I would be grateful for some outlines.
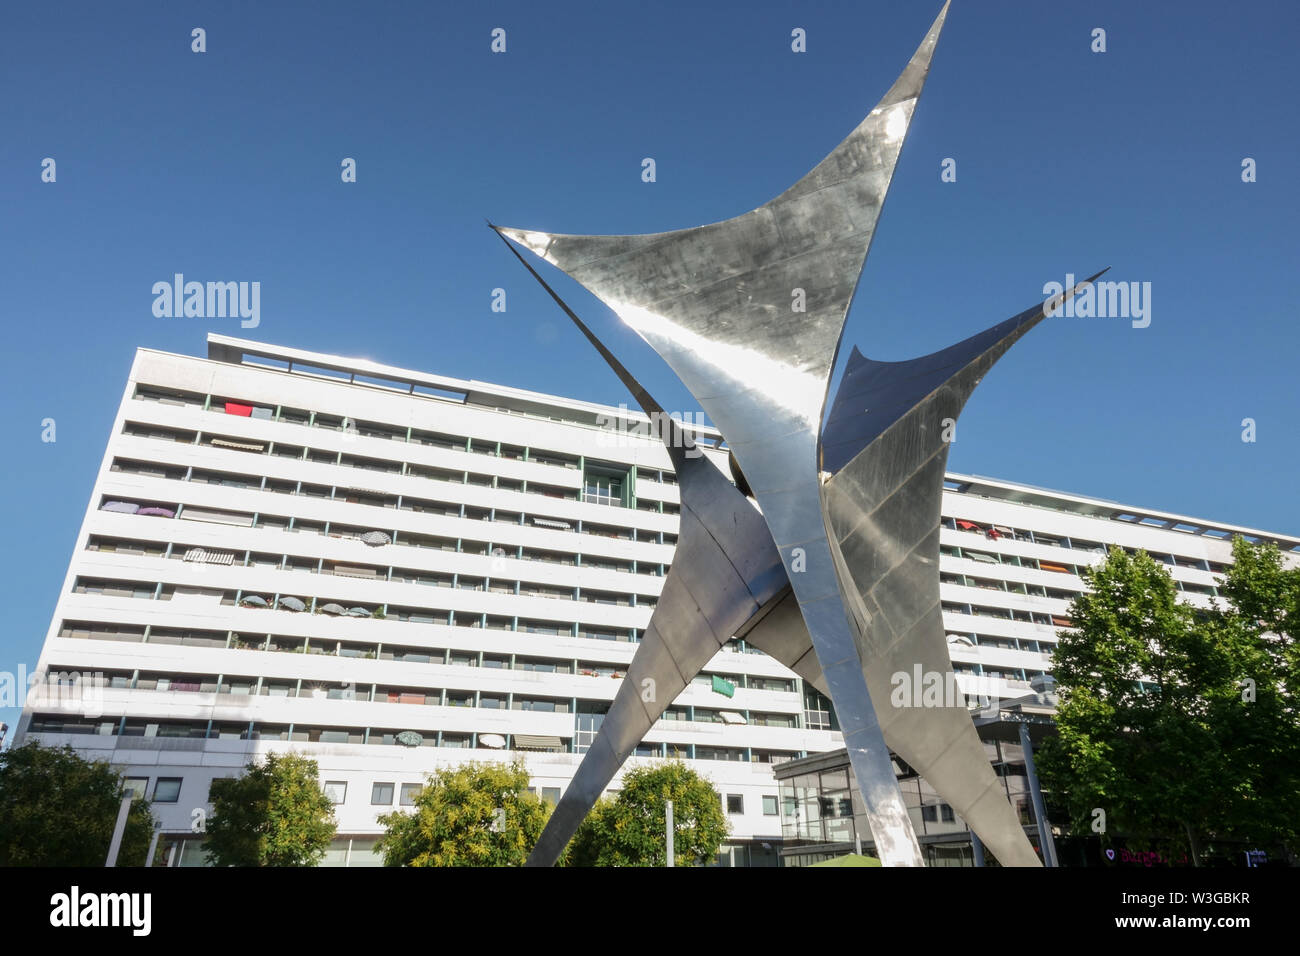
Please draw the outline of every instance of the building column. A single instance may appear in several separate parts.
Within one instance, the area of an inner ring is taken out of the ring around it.
[[[1048,867],[1058,866],[1054,844],[1037,773],[1033,758],[1033,749],[1029,734],[1027,723],[1021,721],[1019,725],[1020,741],[1023,749],[1028,785],[1036,819],[1044,865]]]

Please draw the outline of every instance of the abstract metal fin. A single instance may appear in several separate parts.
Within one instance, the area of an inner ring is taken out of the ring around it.
[[[608,304],[666,360],[724,434],[756,497],[788,572],[796,560],[800,569],[789,578],[842,723],[848,754],[868,810],[879,856],[886,865],[921,865],[922,858],[864,680],[827,535],[819,489],[817,451],[822,412],[845,320],[948,8],[946,4],[909,63],[877,107],[813,170],[775,199],[737,218],[692,229],[650,235],[576,236],[502,229],[503,233],[561,268]]]

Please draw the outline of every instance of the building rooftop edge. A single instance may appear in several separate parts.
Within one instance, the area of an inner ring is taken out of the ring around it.
[[[634,419],[645,419],[639,409],[577,400],[557,395],[388,365],[371,360],[277,345],[210,332],[206,337],[209,360],[244,366],[244,356],[305,364],[317,368],[403,382],[475,397],[475,404],[488,404],[483,400],[493,398],[589,414],[611,414]],[[1220,521],[1213,521],[1157,509],[1141,508],[1113,500],[1067,492],[1004,479],[948,471],[947,480],[962,487],[953,491],[966,491],[1009,502],[1050,507],[1060,511],[1112,518],[1141,526],[1188,531],[1193,534],[1210,530],[1276,542],[1285,550],[1300,550],[1300,538]],[[702,435],[721,439],[721,432],[710,426],[693,426]],[[177,355],[163,350],[140,347],[137,351]],[[276,369],[251,363],[252,367]]]

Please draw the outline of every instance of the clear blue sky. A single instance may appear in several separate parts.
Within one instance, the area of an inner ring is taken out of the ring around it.
[[[892,83],[940,7],[939,1],[818,3],[570,3],[96,2],[4,5],[0,13],[0,303],[6,341],[3,357],[7,612],[0,671],[36,661],[136,346],[202,355],[209,330],[606,402],[627,401],[624,391],[483,222],[577,233],[654,232],[732,217],[777,195],[841,140]],[[955,0],[848,323],[845,344],[891,360],[935,350],[1033,305],[1046,282],[1110,265],[1113,279],[1151,283],[1151,326],[1135,330],[1127,319],[1058,319],[1041,325],[995,368],[966,407],[950,467],[1279,531],[1299,533],[1295,281],[1300,11],[1296,2]],[[179,272],[193,279],[261,282],[261,327],[243,331],[236,319],[155,319],[150,286]],[[658,358],[583,289],[549,269],[557,287],[672,410],[697,407]],[[340,182],[342,158],[357,159],[358,183]],[[191,28],[207,29],[207,53],[191,53]],[[492,28],[507,30],[507,53],[489,52]],[[507,289],[508,312],[490,312],[492,288]],[[1258,183],[1241,182],[1242,158],[1258,161]],[[792,28],[807,30],[807,53],[790,52]],[[1090,52],[1092,28],[1107,30],[1107,53]],[[42,158],[57,160],[57,183],[40,182]],[[41,443],[41,419],[57,420],[57,443]],[[656,159],[658,182],[641,182],[641,159]],[[1240,441],[1244,417],[1257,419],[1257,443]],[[957,160],[957,182],[940,182],[943,158]]]

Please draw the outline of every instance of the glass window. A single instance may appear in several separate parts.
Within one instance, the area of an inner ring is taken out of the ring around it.
[[[422,789],[423,785],[418,783],[403,783],[400,788],[399,802],[401,806],[414,806],[418,795]]]
[[[762,795],[762,813],[766,816],[774,816],[778,815],[778,798],[774,795]]]
[[[743,795],[739,794],[726,794],[726,804],[728,814],[744,814],[744,804]]]
[[[558,804],[561,794],[560,788],[556,787],[543,787],[541,791],[542,800],[550,803],[554,805]]]
[[[340,805],[344,803],[346,798],[347,783],[342,781],[328,781],[323,785],[323,790],[325,794],[330,800],[333,805]]]
[[[147,793],[148,777],[126,777],[123,782],[123,795],[130,793],[135,799],[143,799]]]
[[[373,784],[372,789],[371,805],[391,806],[393,802],[394,790],[394,783],[389,783],[380,782]]]
[[[153,801],[160,803],[176,803],[179,799],[182,778],[159,778],[155,785]]]

